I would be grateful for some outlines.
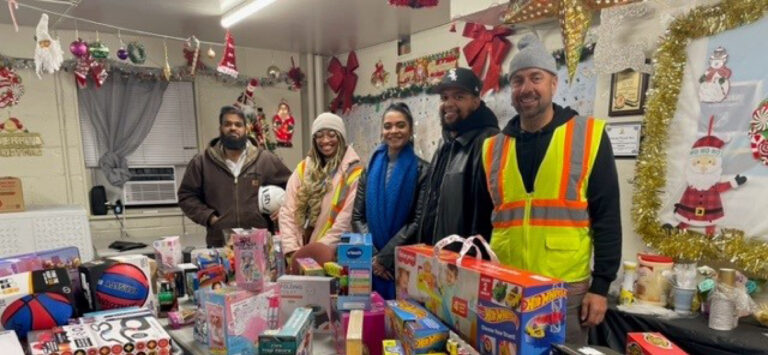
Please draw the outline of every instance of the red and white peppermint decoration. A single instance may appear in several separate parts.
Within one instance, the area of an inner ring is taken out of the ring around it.
[[[762,164],[768,166],[768,139],[765,138],[768,136],[768,99],[761,102],[757,109],[753,111],[752,118],[750,125],[750,133],[751,137],[750,142],[750,146],[754,158],[761,161]]]
[[[24,88],[21,79],[13,69],[6,67],[0,67],[0,108],[4,108],[13,106],[19,103],[20,98],[24,93]]]

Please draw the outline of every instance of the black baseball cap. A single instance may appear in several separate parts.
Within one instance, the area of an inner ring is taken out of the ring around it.
[[[444,89],[451,88],[456,88],[464,90],[476,96],[479,96],[482,89],[482,83],[480,80],[471,69],[458,67],[451,69],[445,74],[437,85],[431,88],[430,93],[441,93]]]

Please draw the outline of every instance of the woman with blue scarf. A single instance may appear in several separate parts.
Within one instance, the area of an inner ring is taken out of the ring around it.
[[[413,134],[413,118],[407,105],[403,103],[395,103],[388,107],[383,116],[382,123],[382,135],[383,143],[373,153],[366,171],[359,181],[352,218],[352,228],[355,233],[371,233],[375,249],[373,261],[373,287],[384,299],[395,299],[394,257],[395,247],[416,242],[417,225],[421,214],[420,202],[427,190],[426,180],[429,164],[415,154],[412,140]]]

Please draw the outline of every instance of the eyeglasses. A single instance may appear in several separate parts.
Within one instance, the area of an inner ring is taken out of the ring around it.
[[[321,130],[323,131],[316,132],[313,136],[314,140],[319,140],[323,138],[324,137],[326,137],[330,139],[334,139],[338,137],[338,135],[336,131],[332,130]]]

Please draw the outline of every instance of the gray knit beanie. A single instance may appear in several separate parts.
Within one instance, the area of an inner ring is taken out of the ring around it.
[[[557,76],[557,71],[556,62],[552,54],[548,52],[541,41],[533,34],[526,34],[517,44],[519,51],[512,59],[509,69],[509,73],[512,74],[522,69],[531,68],[538,68],[549,72]]]
[[[311,130],[312,135],[324,129],[331,129],[337,131],[346,141],[346,132],[344,123],[341,117],[335,114],[328,112],[324,112],[317,116],[312,125]]]

